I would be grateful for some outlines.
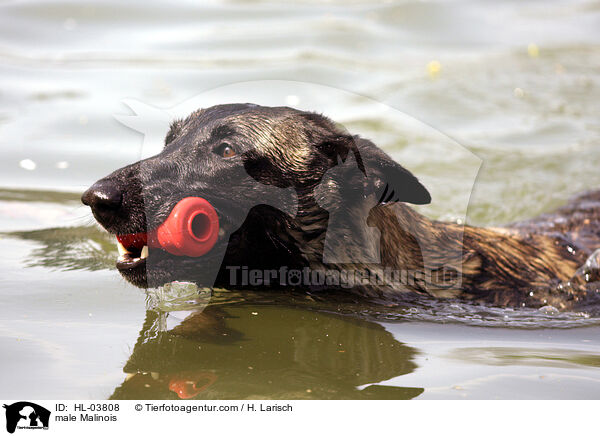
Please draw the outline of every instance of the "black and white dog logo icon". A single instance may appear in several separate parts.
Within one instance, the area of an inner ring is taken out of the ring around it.
[[[22,429],[48,429],[50,416],[51,412],[45,408],[34,403],[23,401],[3,406],[6,410],[6,428],[9,433],[13,433],[17,428]]]

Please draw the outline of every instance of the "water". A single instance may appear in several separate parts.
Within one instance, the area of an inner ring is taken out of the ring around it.
[[[422,179],[433,195],[434,203],[419,210],[434,218],[453,219],[464,217],[474,225],[494,225],[531,217],[560,205],[571,195],[600,185],[599,126],[600,10],[595,2],[580,1],[509,2],[330,2],[326,4],[243,1],[204,4],[151,1],[136,5],[119,2],[7,1],[0,5],[0,273],[0,330],[2,398],[597,398],[600,391],[600,321],[595,311],[575,313],[485,308],[428,302],[402,307],[375,306],[341,297],[333,299],[293,294],[244,294],[215,290],[209,305],[189,298],[166,302],[126,284],[114,269],[115,245],[95,224],[77,197],[86,186],[115,169],[138,159],[145,152],[142,137],[113,118],[131,113],[122,100],[137,100],[165,110],[219,86],[255,80],[306,81],[349,92],[327,107],[350,130],[372,138]],[[398,124],[369,112],[366,99],[351,96],[360,95],[382,102],[422,124]],[[439,131],[471,153],[448,153]],[[288,104],[310,104],[290,98]]]

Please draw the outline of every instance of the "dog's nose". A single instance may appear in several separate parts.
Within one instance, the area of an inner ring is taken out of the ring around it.
[[[96,183],[83,193],[81,199],[83,203],[95,210],[101,209],[104,210],[116,210],[121,206],[122,198],[122,192],[114,182],[106,180],[96,182]]]

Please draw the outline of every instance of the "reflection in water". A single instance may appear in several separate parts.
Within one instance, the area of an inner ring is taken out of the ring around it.
[[[486,374],[493,374],[504,364],[517,369],[502,378],[475,379],[471,385],[473,397],[489,398],[490,392],[513,399],[518,394],[548,397],[545,384],[523,385],[522,374],[533,373],[538,381],[539,368],[551,366],[558,373],[566,368],[575,375],[564,385],[568,392],[554,392],[553,397],[595,397],[594,384],[581,388],[579,384],[595,380],[595,374],[581,371],[594,371],[600,364],[591,347],[581,347],[580,339],[588,339],[589,330],[573,329],[563,335],[561,350],[549,339],[538,349],[522,349],[522,341],[513,342],[524,334],[535,343],[537,337],[517,329],[488,330],[483,343],[462,327],[448,335],[448,325],[436,327],[417,327],[419,341],[407,333],[412,321],[528,328],[589,326],[598,324],[600,318],[583,313],[545,313],[531,309],[505,309],[431,300],[408,301],[403,304],[388,306],[357,300],[348,295],[294,293],[285,289],[275,292],[258,292],[213,290],[208,309],[198,312],[198,298],[170,294],[163,289],[148,291],[149,310],[137,343],[124,369],[128,376],[114,391],[112,398],[159,399],[218,399],[371,398],[375,399],[420,397],[425,386],[430,398],[456,397],[457,392],[431,389],[429,378],[442,377],[442,384],[451,385],[457,381],[463,387],[475,368],[490,367]],[[113,263],[117,254],[111,237],[93,226],[4,233],[1,237],[21,240],[10,242],[27,265],[60,270],[110,270],[117,276]],[[436,356],[436,347],[428,348],[427,342],[440,342],[445,350],[458,344],[461,348],[445,353],[448,374],[439,374],[439,366],[428,367],[426,363],[415,373],[416,349],[399,342],[375,321],[411,321],[388,328],[419,348],[426,356]],[[77,339],[72,345],[61,334],[37,331],[33,323],[30,331],[74,347],[81,347]],[[385,381],[407,373],[411,379],[401,382],[409,387],[390,387]],[[507,339],[500,347],[487,347],[488,334]],[[86,277],[93,281],[95,273],[80,271],[73,285],[80,286],[79,278]],[[53,325],[53,310],[43,309],[50,313],[42,325]],[[10,307],[24,308],[31,300],[26,300]],[[166,294],[165,301],[154,297],[157,292]],[[64,301],[48,307],[63,309]],[[47,270],[37,269],[32,274],[45,274]],[[503,386],[508,381],[516,385]]]
[[[167,330],[168,314],[149,311],[132,354],[124,369],[128,376],[112,395],[111,399],[241,399],[245,398],[298,399],[410,399],[422,393],[423,388],[382,386],[372,385],[360,390],[361,385],[373,384],[414,371],[416,366],[413,361],[416,351],[398,341],[379,324],[341,316],[278,306],[249,306],[241,304],[225,306],[211,305],[205,311],[193,313],[173,328]]]
[[[0,191],[0,201],[36,202],[45,202],[59,204],[74,204],[78,206],[80,203],[80,194],[76,193],[55,191],[33,190],[3,188]]]
[[[32,267],[39,266],[63,270],[87,270],[91,271],[114,268],[117,252],[113,237],[93,226],[81,226],[77,227],[52,228],[39,230],[5,233],[6,236],[37,242],[42,246],[31,251],[26,260],[26,266]]]
[[[515,347],[471,347],[469,348],[459,348],[452,351],[449,356],[452,358],[475,363],[495,366],[501,366],[522,365],[540,367],[571,368],[576,367],[600,367],[600,354],[586,353],[579,350],[559,349],[546,348],[540,349],[523,348]]]

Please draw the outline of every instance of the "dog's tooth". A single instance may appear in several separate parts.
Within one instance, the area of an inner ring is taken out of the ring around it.
[[[155,380],[159,380],[160,376],[158,372],[150,372],[151,377]]]
[[[149,254],[148,248],[149,247],[145,245],[142,249],[141,251],[140,258],[144,259],[148,257],[148,252]]]
[[[120,257],[122,257],[126,254],[129,253],[127,249],[117,240],[117,246]]]

